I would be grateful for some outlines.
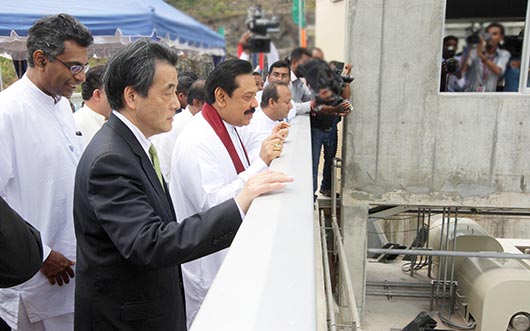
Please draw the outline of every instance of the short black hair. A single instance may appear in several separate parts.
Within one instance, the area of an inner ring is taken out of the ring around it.
[[[188,104],[192,104],[194,99],[196,99],[202,102],[206,102],[206,88],[205,90],[206,80],[204,79],[197,79],[197,80],[193,82],[193,83],[189,89],[187,96],[187,102]]]
[[[237,59],[232,59],[218,65],[210,74],[207,79],[206,86],[206,101],[212,105],[215,101],[215,91],[217,88],[221,88],[230,96],[237,87],[236,82],[236,77],[245,74],[251,75],[253,71],[252,65],[248,61]]]
[[[119,111],[124,108],[124,103],[123,94],[126,87],[132,87],[143,97],[147,97],[148,91],[153,83],[157,62],[164,62],[176,67],[178,56],[176,51],[163,43],[159,42],[155,42],[147,39],[139,39],[118,51],[110,60],[107,65],[103,79],[108,100],[111,108]]]
[[[90,68],[86,74],[86,79],[83,83],[81,87],[83,100],[88,100],[92,97],[94,90],[103,88],[103,76],[105,68],[105,65],[100,65]]]
[[[195,79],[192,77],[185,75],[179,75],[178,82],[178,84],[176,92],[179,93],[183,93],[187,95],[189,90]]]
[[[290,66],[288,62],[284,60],[279,60],[271,64],[269,70],[269,75],[273,70],[275,68],[287,68],[289,71],[290,73]]]
[[[488,32],[490,28],[494,27],[498,27],[501,31],[501,35],[504,36],[505,34],[505,29],[503,25],[501,23],[497,22],[492,22],[494,23],[490,23],[486,28],[485,31]]]
[[[28,55],[28,63],[30,67],[34,67],[33,53],[38,50],[42,50],[44,53],[55,57],[64,53],[64,42],[70,40],[74,41],[82,47],[87,47],[93,42],[93,38],[89,30],[77,19],[70,15],[62,13],[62,14],[44,17],[36,21],[33,26],[29,29],[26,44]],[[54,59],[49,60],[53,62]]]
[[[304,55],[308,55],[306,56],[312,57],[312,54],[306,49],[308,48],[300,47],[295,47],[291,52],[290,57],[290,61],[296,61],[300,60],[303,56]]]
[[[456,36],[452,35],[449,35],[445,37],[444,36],[443,41],[444,46],[446,42],[450,40],[454,40],[454,41],[458,42],[458,38]]]

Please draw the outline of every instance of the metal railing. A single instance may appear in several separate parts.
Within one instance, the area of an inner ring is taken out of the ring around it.
[[[341,167],[341,160],[336,158],[333,161],[331,191],[331,217],[329,222],[330,226],[327,226],[323,210],[320,213],[321,238],[323,254],[324,277],[328,312],[328,330],[335,331],[339,329],[346,330],[362,330],[361,319],[358,311],[356,298],[353,290],[352,277],[350,273],[343,243],[343,239],[340,228],[337,221],[337,191],[336,187],[337,169]],[[338,272],[341,276],[341,286],[337,287],[337,293],[334,293],[331,278],[331,269],[328,254],[332,253],[338,257]],[[343,316],[342,311],[335,309],[335,297],[344,297],[345,301],[343,305],[346,309],[348,316]],[[329,250],[327,242],[327,230],[331,229],[334,243],[334,250]]]
[[[308,116],[297,116],[293,121],[282,155],[272,163],[271,168],[291,175],[295,179],[283,191],[261,197],[254,201],[243,222],[207,296],[192,326],[190,331],[247,331],[294,330],[317,331],[314,219],[313,212],[311,152],[309,120]]]

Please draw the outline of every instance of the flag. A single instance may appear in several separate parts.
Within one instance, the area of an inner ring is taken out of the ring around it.
[[[305,15],[304,0],[293,0],[292,11],[292,16],[294,23],[302,27],[305,27],[306,25]],[[301,24],[300,21],[300,17],[301,19]]]

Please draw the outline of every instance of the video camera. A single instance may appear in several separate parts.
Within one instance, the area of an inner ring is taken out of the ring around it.
[[[279,32],[279,22],[278,17],[266,18],[260,5],[249,8],[246,24],[252,34],[248,41],[249,43],[249,48],[251,52],[259,52],[268,53],[270,50],[270,44],[271,40],[267,33]]]
[[[487,42],[492,39],[491,38],[491,34],[484,32],[480,30],[475,30],[477,31],[472,31],[465,39],[466,43],[472,46],[476,46],[480,41],[480,36]]]
[[[349,76],[343,76],[334,69],[329,66],[325,61],[315,58],[302,65],[298,66],[298,69],[305,79],[313,92],[316,96],[316,105],[326,104],[325,105],[337,106],[344,102],[344,100],[341,96],[342,90],[346,83],[353,81],[353,77]],[[333,95],[325,100],[319,98],[319,91],[323,89],[329,89]]]
[[[345,62],[334,61],[330,61],[330,67],[334,70],[336,74],[340,76],[344,82],[345,83],[349,83],[353,82],[354,78],[353,76],[347,75],[343,75],[344,63]]]

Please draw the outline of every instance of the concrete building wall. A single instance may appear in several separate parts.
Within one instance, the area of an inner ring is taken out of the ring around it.
[[[355,199],[372,203],[491,206],[504,207],[528,207],[528,193],[527,184],[530,173],[530,96],[510,94],[438,94],[439,76],[445,5],[443,0],[358,0],[350,2],[350,18],[348,32],[350,41],[348,54],[356,81],[352,84],[354,112],[346,121],[347,128],[343,152],[344,161],[343,182],[345,205]]]
[[[530,96],[512,93],[472,94],[442,94],[438,93],[445,7],[445,0],[350,0],[347,7],[346,60],[352,63],[355,80],[351,86],[354,111],[345,121],[342,176],[341,221],[348,261],[358,305],[362,312],[364,307],[366,270],[366,225],[370,205],[468,206],[479,207],[528,208],[529,194],[528,182],[530,174]]]
[[[347,29],[346,28],[347,6],[348,0],[342,0],[334,1],[330,0],[316,0],[315,27],[315,45],[309,45],[312,46],[317,46],[323,50],[327,61],[330,60],[345,61],[345,38]]]

